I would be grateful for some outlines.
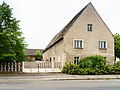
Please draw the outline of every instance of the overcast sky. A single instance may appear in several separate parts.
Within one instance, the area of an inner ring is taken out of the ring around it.
[[[14,17],[18,20],[20,20],[20,26],[21,30],[23,33],[23,35],[25,38],[26,43],[29,44],[28,48],[39,49],[44,49],[50,41],[65,25],[85,6],[90,2],[92,2],[93,6],[95,7],[97,11],[109,28],[113,34],[118,33],[120,34],[120,29],[119,31],[120,23],[120,0],[4,0],[12,9],[13,7],[13,13]],[[0,0],[0,4],[2,4],[3,0]]]

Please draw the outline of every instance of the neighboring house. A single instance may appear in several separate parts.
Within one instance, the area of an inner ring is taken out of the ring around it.
[[[37,50],[40,50],[41,54],[43,53],[43,49],[26,49],[25,51],[28,56],[28,60],[29,58],[31,62],[32,60],[33,62],[37,60],[36,59],[35,54]]]
[[[108,64],[113,64],[114,60],[114,38],[111,32],[102,19],[99,15],[98,13],[92,4],[93,3],[90,3],[82,9],[65,27],[54,37],[48,45],[43,52],[43,59],[55,62],[64,62],[62,63],[71,62],[77,64],[80,59],[88,56],[95,55],[101,55],[106,58]]]

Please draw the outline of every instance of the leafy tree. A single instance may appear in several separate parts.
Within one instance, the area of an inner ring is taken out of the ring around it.
[[[115,56],[119,58],[120,60],[120,36],[117,32],[114,36],[115,44]]]
[[[26,47],[26,44],[24,44],[24,37],[20,36],[22,35],[22,31],[21,33],[18,23],[19,21],[15,19],[17,18],[12,17],[12,10],[9,5],[7,5],[4,1],[1,6],[0,4],[0,61],[4,62],[9,61],[21,61],[25,59],[25,55],[24,51]]]
[[[38,50],[35,52],[36,60],[41,60],[42,56],[41,52],[39,51],[41,50]]]

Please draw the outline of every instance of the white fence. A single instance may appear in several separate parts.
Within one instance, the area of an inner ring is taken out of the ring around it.
[[[46,72],[61,72],[63,66],[62,62],[23,62],[23,72],[29,73],[33,73]]]
[[[17,63],[13,62],[0,62],[0,72],[22,72],[22,62]]]

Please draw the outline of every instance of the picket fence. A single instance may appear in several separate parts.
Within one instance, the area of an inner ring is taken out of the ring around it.
[[[23,72],[28,73],[34,73],[47,72],[61,72],[63,66],[62,62],[23,62]]]

